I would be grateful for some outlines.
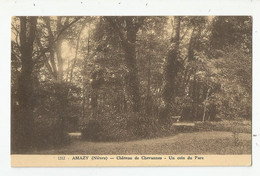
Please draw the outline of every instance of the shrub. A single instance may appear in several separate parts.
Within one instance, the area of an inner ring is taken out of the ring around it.
[[[94,120],[90,120],[87,124],[83,124],[81,129],[82,135],[82,140],[95,141],[125,141],[138,139],[155,137],[161,133],[161,127],[156,119],[157,118],[143,116],[139,113],[129,113],[121,114],[117,113],[119,114],[115,114],[108,116],[104,115],[100,121]]]
[[[47,118],[40,117],[35,120],[34,141],[35,147],[38,149],[44,149],[48,148],[59,147],[70,143],[70,139],[68,135],[64,130],[63,132],[59,126],[58,127],[57,119],[53,118]]]
[[[87,124],[83,126],[81,130],[81,135],[82,133],[81,137],[83,140],[96,141],[101,141],[102,139],[103,134],[103,130],[101,124],[96,120],[90,120]]]

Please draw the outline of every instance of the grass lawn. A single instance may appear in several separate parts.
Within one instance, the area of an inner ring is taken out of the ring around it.
[[[239,133],[239,141],[238,145],[235,145],[233,134],[232,132],[220,131],[209,131],[205,132],[180,133],[173,136],[151,139],[123,142],[101,142],[75,141],[71,144],[62,148],[54,150],[46,150],[38,152],[32,152],[38,154],[69,154],[108,155],[118,155],[137,154],[141,155],[143,154],[160,155],[183,154],[247,154],[251,154],[251,133]]]

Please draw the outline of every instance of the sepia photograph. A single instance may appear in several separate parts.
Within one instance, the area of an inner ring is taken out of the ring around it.
[[[251,156],[252,150],[252,16],[246,16],[13,16],[11,23],[11,155],[39,155],[44,156],[55,155],[62,156],[71,155],[70,160],[79,159],[83,156],[105,157],[114,155],[116,160],[128,160],[130,156],[140,155],[146,160],[152,160],[161,155],[171,160],[175,155],[196,156],[203,155]]]

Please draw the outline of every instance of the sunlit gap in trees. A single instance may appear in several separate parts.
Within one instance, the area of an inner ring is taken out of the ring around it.
[[[64,41],[62,43],[61,49],[62,57],[64,61],[63,68],[63,70],[67,70],[68,69],[70,64],[76,59],[79,60],[83,59],[82,55],[78,52],[76,47],[77,43],[78,42],[79,42],[78,48],[84,47],[81,45],[85,45],[85,40],[86,42],[90,35],[89,34],[91,30],[91,27],[87,25],[86,25],[79,35],[80,35],[78,39],[79,41],[75,41],[75,40],[68,38],[70,39],[64,39]],[[78,53],[76,54],[77,51]]]

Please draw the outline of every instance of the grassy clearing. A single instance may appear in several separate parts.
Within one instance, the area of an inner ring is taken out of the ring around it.
[[[124,142],[98,142],[76,141],[70,145],[60,149],[54,150],[48,150],[34,153],[41,154],[83,154],[96,155],[94,154],[103,155],[114,155],[139,154],[163,155],[178,154],[251,154],[251,134],[245,133],[239,134],[239,140],[238,145],[235,145],[233,135],[231,132],[225,132],[215,131],[209,132],[210,131],[206,132],[181,133],[174,136],[152,139]]]
[[[222,120],[224,121],[216,122],[203,122],[205,123],[200,122],[196,123],[196,127],[200,130],[204,130],[209,131],[209,130],[220,131],[227,131],[241,133],[251,133],[252,127],[251,121],[246,120],[242,121],[228,120]]]
[[[230,121],[224,120],[219,122],[197,122],[192,126],[174,126],[169,130],[162,130],[157,136],[157,138],[148,139],[136,139],[130,142],[128,138],[124,141],[110,142],[92,142],[76,140],[73,140],[71,144],[62,148],[58,149],[31,152],[38,154],[88,154],[92,155],[96,154],[103,155],[111,154],[109,155],[128,154],[150,154],[154,155],[159,154],[198,154],[251,154],[251,121]],[[233,135],[238,134],[238,139]]]

